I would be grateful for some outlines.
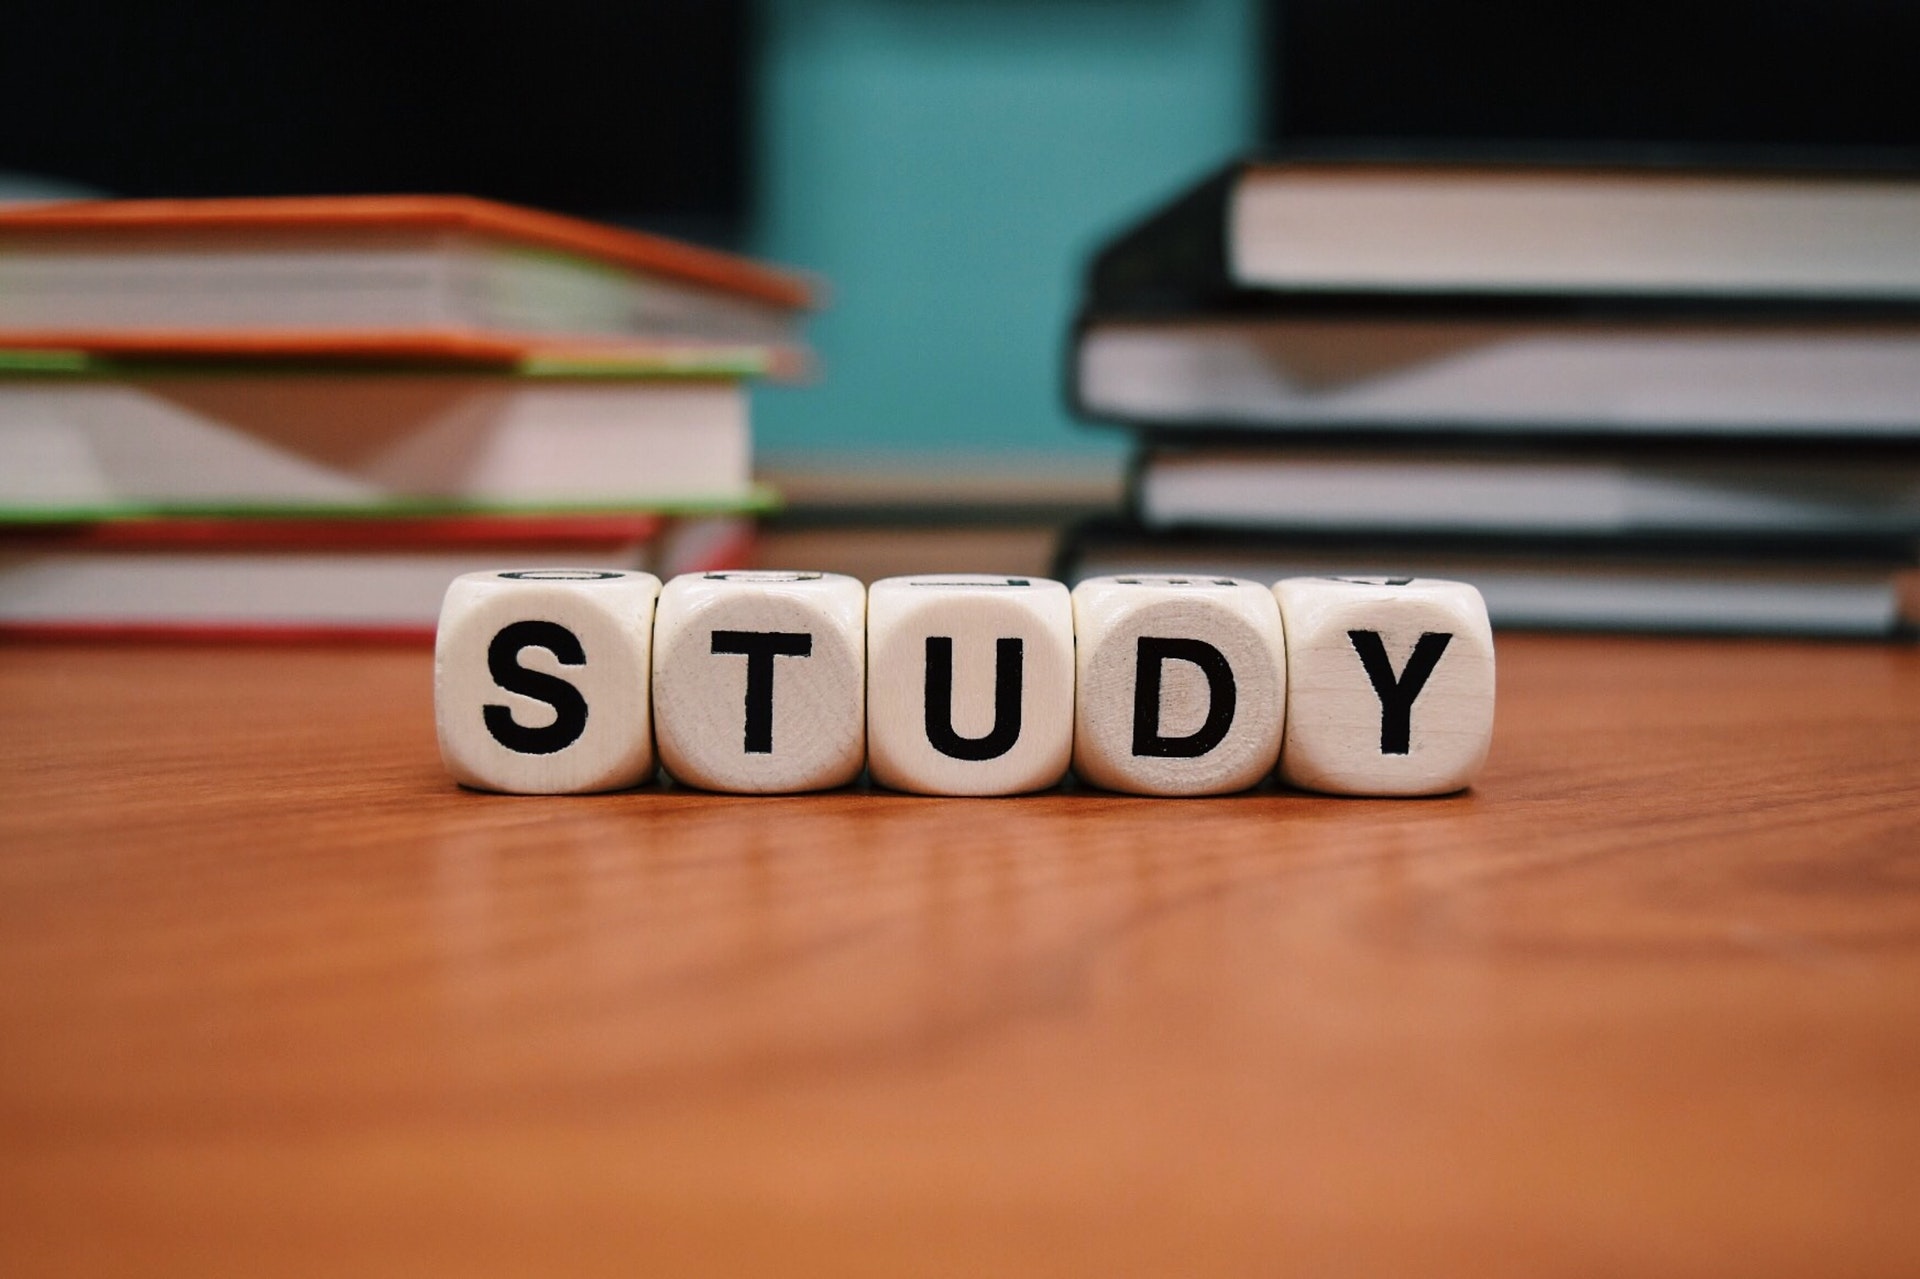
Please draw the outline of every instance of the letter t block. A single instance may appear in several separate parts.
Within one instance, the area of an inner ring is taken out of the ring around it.
[[[677,782],[698,788],[732,793],[781,793],[831,789],[858,777],[865,754],[865,589],[852,577],[814,572],[735,571],[680,575],[661,592],[654,639],[654,717],[661,763]]]
[[[1493,639],[1484,601],[1471,585],[1434,579],[1376,578],[1295,578],[1273,587],[1285,623],[1290,703],[1279,774],[1285,782],[1310,790],[1343,795],[1408,796],[1450,793],[1469,786],[1485,759],[1491,742],[1495,692]]]

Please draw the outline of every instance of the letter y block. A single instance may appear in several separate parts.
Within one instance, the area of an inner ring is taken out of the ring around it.
[[[1469,786],[1485,759],[1491,742],[1495,693],[1493,638],[1483,598],[1471,585],[1434,579],[1301,578],[1284,580],[1273,587],[1286,629],[1290,705],[1279,773],[1285,782],[1310,790],[1343,795],[1407,796],[1449,793]]]

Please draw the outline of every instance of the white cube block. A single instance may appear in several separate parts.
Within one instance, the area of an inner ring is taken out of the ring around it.
[[[1060,783],[1071,760],[1075,671],[1072,605],[1063,584],[1045,579],[961,574],[889,578],[872,584],[868,600],[868,766],[873,782],[898,790],[941,795],[1002,795],[1042,790]]]
[[[677,782],[703,789],[739,793],[786,793],[827,789],[847,784],[859,775],[865,758],[865,588],[854,578],[825,572],[740,571],[687,574],[672,579],[661,593],[656,623],[653,667],[655,731],[662,764]]]
[[[1218,794],[1250,788],[1272,770],[1280,751],[1286,712],[1286,654],[1279,608],[1272,590],[1255,582],[1215,577],[1117,576],[1083,580],[1072,592],[1078,670],[1073,769],[1083,781],[1112,790],[1163,796]]]
[[[651,779],[655,766],[650,710],[651,637],[660,582],[651,573],[555,568],[489,571],[461,575],[444,596],[435,643],[435,709],[441,756],[454,779],[468,787],[523,794],[586,793],[624,788]]]
[[[1483,598],[1470,584],[1432,579],[1380,578],[1300,578],[1281,581],[1273,587],[1285,624],[1290,702],[1279,774],[1298,787],[1334,794],[1392,796],[1442,794],[1468,787],[1485,759],[1491,743],[1495,690],[1493,638]]]

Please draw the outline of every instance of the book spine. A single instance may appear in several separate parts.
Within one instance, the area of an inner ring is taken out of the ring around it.
[[[1086,309],[1150,313],[1191,310],[1228,302],[1235,290],[1228,266],[1228,209],[1244,167],[1237,163],[1209,177],[1162,210],[1098,251],[1087,268]]]

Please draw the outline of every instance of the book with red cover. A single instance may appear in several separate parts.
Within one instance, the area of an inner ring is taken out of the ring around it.
[[[445,359],[497,363],[542,358],[615,361],[683,356],[697,362],[757,357],[770,373],[800,367],[799,315],[815,303],[816,286],[806,277],[743,258],[645,233],[470,197],[400,195],[191,200],[91,201],[0,210],[0,346],[146,356]]]
[[[589,515],[503,515],[363,518],[177,518],[21,526],[0,534],[0,639],[420,641],[432,638],[445,586],[462,573],[507,568],[645,569],[666,575],[741,565],[750,551],[752,522],[730,517],[674,519],[638,512]]]

